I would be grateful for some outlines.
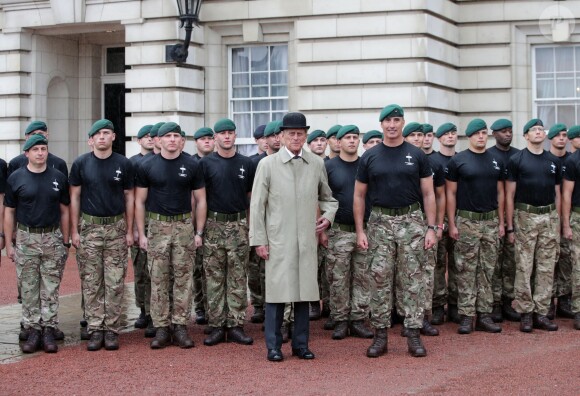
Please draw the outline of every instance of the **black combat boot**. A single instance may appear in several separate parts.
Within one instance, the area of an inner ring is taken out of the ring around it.
[[[519,322],[521,319],[521,315],[513,309],[512,304],[513,299],[505,298],[505,296],[502,300],[502,306],[503,316],[505,320],[507,320],[515,322]]]
[[[25,328],[21,322],[20,326],[19,339],[19,341],[26,341],[28,338],[30,329],[29,328]]]
[[[473,330],[473,317],[465,315],[461,315],[460,317],[460,321],[458,329],[458,333],[461,334],[470,334]]]
[[[573,325],[574,329],[579,330],[580,330],[580,313],[576,313],[574,318],[574,322]]]
[[[491,318],[494,323],[503,323],[502,307],[500,303],[494,303],[491,315]]]
[[[181,348],[186,349],[194,347],[194,342],[190,337],[188,333],[186,325],[174,325],[173,334],[173,345],[177,345]]]
[[[420,338],[419,329],[408,329],[408,338],[407,336],[408,352],[414,357],[424,357],[427,353],[425,348]]]
[[[156,328],[154,327],[152,319],[150,315],[147,315],[147,322],[148,320],[147,326],[144,332],[144,337],[147,338],[151,338],[155,337],[156,333]]]
[[[119,348],[119,339],[118,334],[112,331],[106,331],[104,340],[104,344],[105,350],[111,351],[120,349]]]
[[[309,307],[310,305],[309,319],[312,320],[319,320],[321,316],[320,302],[318,301],[314,301],[316,302],[310,302]]]
[[[373,338],[374,334],[365,324],[363,320],[360,320],[356,321],[352,321],[350,324],[350,335],[354,337],[369,339]]]
[[[171,333],[169,327],[160,327],[156,328],[155,337],[150,344],[151,349],[162,349],[171,344]]]
[[[440,307],[435,307],[432,309],[431,324],[434,325],[441,325],[444,323],[445,311],[443,306],[438,306]]]
[[[22,352],[27,353],[33,353],[39,350],[41,346],[41,331],[33,328],[29,328],[28,337],[26,341],[21,348]]]
[[[478,313],[476,324],[476,328],[474,328],[478,331],[482,331],[490,333],[498,333],[502,331],[502,327],[494,322],[490,314]]]
[[[574,317],[574,313],[572,312],[571,305],[571,296],[570,294],[558,297],[558,301],[557,308],[556,312],[557,316],[564,318],[569,318],[573,319]]]
[[[530,333],[533,331],[532,320],[532,313],[523,313],[519,316],[521,316],[520,326],[520,330],[521,332]]]
[[[208,322],[205,310],[199,309],[201,310],[196,310],[196,318],[195,320],[196,324],[201,325],[206,325]]]
[[[337,340],[341,340],[347,337],[348,333],[348,322],[346,321],[337,321],[332,335],[332,339]]]
[[[533,318],[533,327],[538,329],[542,329],[548,331],[557,331],[558,329],[558,325],[552,322],[547,316],[548,315],[541,315],[534,313]]]
[[[458,306],[455,304],[448,304],[448,312],[447,310],[448,321],[453,322],[459,324],[460,322],[460,317],[458,311]]]
[[[325,318],[326,318],[330,317],[331,311],[328,303],[324,302],[323,303],[323,304],[321,312],[321,316]]]
[[[145,312],[145,310],[142,306],[141,311],[139,316],[136,320],[133,327],[141,329],[146,328],[147,324],[147,316]]]
[[[96,351],[100,350],[103,346],[104,338],[103,331],[97,330],[92,332],[91,335],[89,342],[87,344],[87,350],[90,351]]]
[[[209,346],[213,346],[225,341],[225,331],[223,327],[214,327],[211,332],[208,336],[208,337],[204,339],[204,345]]]
[[[420,331],[421,334],[427,336],[437,336],[440,334],[439,333],[438,329],[437,329],[431,325],[431,323],[428,318],[425,314],[423,321],[423,325]]]
[[[253,345],[253,338],[245,334],[243,327],[239,326],[235,326],[237,327],[228,328],[227,333],[227,342],[233,342],[244,345]]]
[[[388,349],[388,340],[387,331],[386,327],[381,329],[377,329],[374,336],[372,343],[367,350],[367,357],[371,357],[370,358],[382,356],[383,354],[387,353]]]
[[[335,328],[336,324],[336,323],[330,316],[324,324],[323,327],[324,330],[332,330]]]
[[[54,327],[53,332],[54,333],[54,337],[55,341],[60,341],[64,340],[65,337],[63,332],[57,327]]]
[[[251,318],[251,322],[254,323],[263,323],[265,319],[265,313],[263,307],[259,306],[255,306],[254,308],[254,312]]]
[[[555,316],[555,312],[556,310],[555,306],[555,302],[553,298],[551,298],[548,312],[545,316],[550,320],[554,320]]]
[[[46,353],[55,353],[58,351],[58,347],[55,341],[54,334],[54,329],[51,327],[45,327],[43,332],[42,337],[43,348]]]

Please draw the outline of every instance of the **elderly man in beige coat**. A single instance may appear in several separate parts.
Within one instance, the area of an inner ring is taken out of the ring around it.
[[[282,128],[285,145],[279,152],[260,161],[254,181],[250,211],[250,244],[256,247],[256,253],[266,261],[266,310],[265,333],[268,361],[283,361],[281,349],[282,341],[281,327],[283,317],[284,303],[294,302],[295,326],[292,341],[292,354],[302,359],[314,359],[314,354],[308,349],[309,317],[309,301],[319,300],[317,277],[318,266],[317,253],[317,234],[330,227],[339,206],[329,187],[323,159],[302,149],[307,137],[306,119],[302,113],[289,113],[284,116]],[[322,215],[317,218],[318,206]]]

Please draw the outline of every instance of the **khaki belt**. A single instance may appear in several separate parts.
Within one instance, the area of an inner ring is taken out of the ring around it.
[[[478,212],[474,212],[462,210],[458,210],[457,215],[464,218],[477,221],[489,220],[496,219],[498,216],[498,211],[496,210],[491,211],[482,213]]]
[[[536,214],[544,214],[549,213],[556,209],[555,204],[551,204],[546,206],[534,206],[526,204],[520,203],[515,203],[515,208],[521,210],[531,213]]]
[[[59,226],[58,225],[54,226],[42,227],[29,227],[22,224],[18,224],[17,228],[20,230],[25,231],[29,233],[40,234],[47,233],[51,233],[57,230],[58,230]]]
[[[187,213],[169,216],[165,215],[163,215],[151,212],[147,212],[147,217],[150,219],[161,221],[170,222],[180,221],[185,220],[191,218],[191,213]]]
[[[124,214],[120,214],[115,216],[103,217],[92,216],[84,213],[82,213],[82,219],[91,224],[98,225],[106,225],[113,224],[119,221],[124,218]]]
[[[209,211],[207,215],[207,217],[221,222],[230,222],[239,221],[246,218],[246,216],[247,216],[245,211],[240,212],[231,214],[226,214],[217,212]]]
[[[346,232],[356,232],[356,226],[354,225],[352,225],[337,223],[336,222],[332,224],[332,228],[337,229],[339,229]],[[365,222],[363,227],[366,228],[366,224]]]
[[[381,213],[385,215],[392,216],[402,216],[420,209],[420,203],[415,203],[409,206],[400,208],[387,208],[376,206],[375,205],[372,209],[373,212]]]

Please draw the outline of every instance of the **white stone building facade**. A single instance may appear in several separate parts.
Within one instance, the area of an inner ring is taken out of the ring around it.
[[[119,142],[115,149],[130,156],[139,150],[133,138],[142,125],[163,121],[177,121],[190,136],[199,126],[212,126],[217,119],[231,116],[238,125],[238,140],[244,153],[252,149],[251,130],[257,125],[289,111],[304,111],[312,128],[327,130],[333,124],[357,124],[362,131],[378,128],[378,112],[388,103],[398,103],[406,109],[406,121],[428,122],[436,126],[451,120],[462,130],[472,117],[481,117],[489,123],[502,116],[513,120],[517,146],[522,146],[521,128],[528,119],[538,115],[548,126],[555,122],[580,124],[580,1],[332,0],[205,0],[201,8],[200,27],[194,29],[187,62],[181,65],[166,59],[167,47],[183,40],[184,32],[179,26],[175,0],[52,0],[34,1],[0,0],[0,157],[8,160],[19,154],[24,138],[24,129],[31,120],[45,120],[49,126],[51,151],[69,162],[87,150],[87,131],[94,120],[108,116],[117,120]],[[191,137],[185,150],[195,152]]]

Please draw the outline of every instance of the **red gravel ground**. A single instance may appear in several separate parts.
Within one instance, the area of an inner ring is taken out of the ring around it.
[[[330,394],[422,394],[479,395],[483,394],[546,395],[580,395],[580,332],[572,329],[572,321],[559,319],[560,331],[550,333],[536,330],[531,334],[519,333],[517,324],[504,322],[502,334],[475,333],[467,336],[457,335],[455,323],[440,326],[440,337],[423,338],[428,350],[427,358],[412,358],[407,354],[406,339],[399,336],[400,325],[389,331],[389,354],[377,359],[366,358],[365,351],[371,341],[351,338],[340,341],[330,340],[330,333],[321,329],[323,321],[311,322],[311,349],[317,354],[314,361],[301,361],[291,356],[289,343],[282,347],[287,360],[281,363],[270,363],[265,358],[265,346],[260,324],[246,324],[246,330],[255,340],[254,345],[221,344],[213,347],[204,346],[202,328],[198,325],[189,327],[197,346],[189,351],[174,347],[153,351],[148,346],[149,340],[142,338],[142,330],[121,335],[121,349],[116,352],[87,352],[84,344],[61,348],[56,355],[41,354],[16,363],[0,365],[0,394],[15,395],[89,394],[93,395],[142,394],[259,394],[325,395]],[[68,262],[64,291],[72,292],[77,273]],[[0,271],[1,295],[5,295],[7,264],[3,261]]]

